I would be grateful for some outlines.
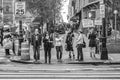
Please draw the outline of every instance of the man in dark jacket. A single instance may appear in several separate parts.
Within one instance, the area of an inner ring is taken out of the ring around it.
[[[40,49],[42,37],[41,36],[39,33],[39,30],[37,29],[35,29],[35,33],[32,35],[31,44],[33,45],[34,57],[35,61],[39,60],[40,58]]]

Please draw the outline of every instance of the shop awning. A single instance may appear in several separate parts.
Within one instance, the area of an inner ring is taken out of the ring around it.
[[[76,22],[78,22],[76,21],[80,19],[76,16],[74,16],[70,18],[70,21]]]
[[[70,18],[70,21],[76,22],[81,19],[81,9],[80,11],[76,13],[73,17]]]

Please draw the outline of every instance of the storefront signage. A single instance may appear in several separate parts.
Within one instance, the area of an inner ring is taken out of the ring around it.
[[[100,14],[101,18],[104,18],[105,16],[105,6],[106,5],[102,4],[100,6]]]
[[[96,1],[97,0],[89,0],[89,3]]]
[[[104,3],[104,0],[99,0],[101,5],[102,4]]]
[[[83,28],[94,27],[93,20],[89,19],[84,19],[82,20]]]
[[[95,20],[95,25],[102,25],[102,19],[98,20]]]

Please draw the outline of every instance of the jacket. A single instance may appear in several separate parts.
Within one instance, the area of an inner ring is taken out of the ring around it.
[[[45,37],[43,39],[44,47],[47,48],[45,47],[52,48],[53,43],[53,39],[50,35],[48,39]]]
[[[31,45],[32,43],[33,47],[37,47],[41,46],[42,36],[39,34],[37,35],[38,39],[38,43],[36,45],[36,35],[34,33],[31,38]]]

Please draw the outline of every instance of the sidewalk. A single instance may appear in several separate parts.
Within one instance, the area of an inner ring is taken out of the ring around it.
[[[87,49],[82,50],[84,51],[84,61],[69,60],[67,56],[69,55],[64,55],[62,64],[93,64],[97,65],[102,64],[109,64],[107,65],[112,64],[120,64],[120,57],[119,59],[120,55],[120,54],[109,54],[108,52],[109,59],[107,60],[100,60],[100,55],[98,54],[96,54],[96,58],[91,58],[89,52],[89,50]],[[21,63],[28,64],[34,64],[34,60],[32,57],[31,60],[27,61],[24,61],[19,58],[21,57],[16,56],[14,58],[13,56],[10,60],[13,62]],[[59,64],[59,62],[57,62],[56,56],[55,54],[52,58],[52,59],[51,63],[54,64]],[[40,58],[42,59],[36,64],[44,64],[44,57]],[[43,50],[42,53],[43,54],[44,54]]]
[[[89,47],[87,47],[83,49],[84,61],[69,60],[68,57],[69,53],[64,50],[63,51],[63,56],[62,60],[63,60],[62,64],[120,64],[120,54],[119,53],[117,54],[112,54],[108,53],[109,59],[110,60],[100,60],[100,55],[98,54],[96,54],[96,59],[92,59],[90,56],[89,49]],[[32,47],[31,45],[30,50],[30,59],[32,59],[27,61],[21,60],[21,57],[19,56],[11,56],[11,58],[9,59],[5,57],[4,58],[5,54],[4,50],[1,46],[0,49],[0,62],[5,62],[9,60],[13,62],[21,63],[30,64],[34,64],[34,61],[33,54],[34,56]],[[52,49],[51,53],[52,59],[51,57],[52,61],[51,60],[52,64],[58,64],[56,57],[56,52],[55,48],[53,49]],[[40,60],[39,64],[44,63],[44,49],[42,48],[40,52]],[[74,40],[74,46],[73,44],[74,48],[74,51],[76,59],[77,59],[77,53],[76,44]],[[88,46],[88,40],[89,39],[85,38],[86,43]],[[63,49],[65,45],[63,42]],[[10,51],[12,55],[12,51],[10,49]],[[65,40],[65,37],[64,38]]]
[[[3,47],[0,46],[0,64],[3,64],[11,62],[10,61],[6,56],[5,58],[5,52],[3,48]]]

